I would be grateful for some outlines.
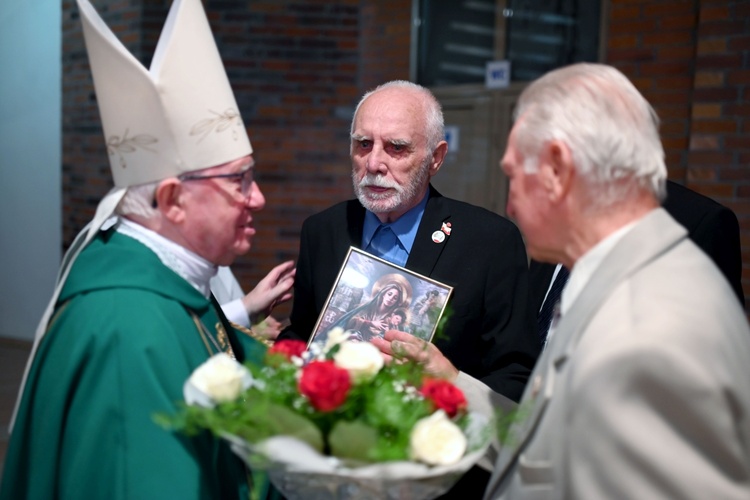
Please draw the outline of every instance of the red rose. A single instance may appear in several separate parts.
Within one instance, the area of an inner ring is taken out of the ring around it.
[[[306,349],[306,342],[299,340],[281,340],[274,343],[268,350],[268,354],[280,354],[284,356],[289,360],[292,356],[301,357]]]
[[[298,385],[300,393],[307,397],[315,409],[326,412],[336,409],[345,401],[351,386],[351,381],[348,371],[337,367],[333,361],[313,361],[304,367]]]
[[[446,380],[426,378],[419,392],[432,402],[435,408],[444,410],[449,417],[454,417],[457,413],[465,411],[467,406],[467,402],[462,391],[454,385]]]

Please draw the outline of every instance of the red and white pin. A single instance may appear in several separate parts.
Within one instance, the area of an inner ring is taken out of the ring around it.
[[[445,240],[446,236],[451,234],[451,222],[443,222],[440,230],[436,231],[432,234],[432,238],[433,242],[437,243],[441,243]]]

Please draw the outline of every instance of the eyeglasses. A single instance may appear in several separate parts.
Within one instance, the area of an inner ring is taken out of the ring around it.
[[[228,179],[239,185],[240,191],[244,197],[249,194],[252,185],[254,181],[253,168],[251,167],[241,172],[222,174],[205,175],[191,174],[185,174],[178,177],[181,181],[203,180],[217,178],[221,178]]]

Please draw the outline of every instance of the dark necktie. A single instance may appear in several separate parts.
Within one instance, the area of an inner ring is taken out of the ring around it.
[[[546,341],[547,337],[554,313],[555,307],[559,301],[562,290],[567,282],[569,275],[568,270],[563,266],[561,266],[550,289],[539,313],[537,318],[538,324],[538,333],[542,346]]]

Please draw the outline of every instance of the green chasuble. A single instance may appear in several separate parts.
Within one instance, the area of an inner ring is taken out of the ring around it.
[[[61,294],[56,311],[30,370],[8,449],[0,494],[0,500],[35,499],[232,499],[248,497],[246,469],[225,443],[206,433],[190,438],[164,430],[152,421],[155,413],[175,414],[185,380],[210,354],[189,311],[193,311],[211,333],[216,335],[219,318],[213,305],[186,281],[164,265],[152,251],[135,240],[111,230],[100,234],[77,259]],[[246,335],[229,330],[229,337],[239,360],[260,361],[266,347]]]

